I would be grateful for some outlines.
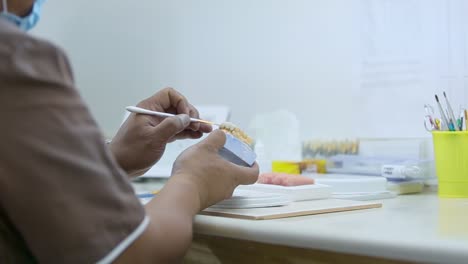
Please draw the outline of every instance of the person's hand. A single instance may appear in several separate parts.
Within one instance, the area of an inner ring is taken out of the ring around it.
[[[224,146],[226,139],[226,135],[220,130],[215,130],[204,140],[184,151],[176,160],[174,164],[170,180],[172,187],[178,183],[194,186],[200,202],[199,211],[224,199],[231,197],[234,190],[239,184],[251,184],[257,181],[259,170],[257,163],[250,167],[239,166],[226,160],[218,154],[219,150]]]
[[[177,114],[178,116],[163,118],[154,116],[139,114],[131,114],[119,130],[110,144],[110,149],[120,166],[130,175],[134,176],[141,175],[153,166],[162,156],[168,143],[176,140],[189,138],[196,139],[201,137],[203,133],[211,132],[212,126],[195,122],[190,122],[189,117],[199,118],[199,113],[196,108],[189,103],[185,97],[175,90],[171,88],[167,88],[158,92],[154,95],[140,102],[137,106],[149,110]]]

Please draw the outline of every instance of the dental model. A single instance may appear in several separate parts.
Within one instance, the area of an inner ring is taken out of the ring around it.
[[[226,135],[226,142],[223,148],[219,152],[222,157],[238,165],[247,166],[251,166],[255,163],[256,155],[252,148],[253,140],[245,133],[235,125],[231,123],[227,122],[220,125],[210,121],[199,119],[194,118],[190,118],[191,122],[197,122],[210,124],[219,127]],[[126,110],[133,113],[151,115],[163,117],[170,117],[174,116],[173,114],[161,112],[153,111],[134,106],[127,106]]]
[[[251,138],[243,131],[234,124],[229,122],[225,122],[220,125],[219,128],[225,132],[230,134],[232,135],[249,146],[252,146],[253,142],[253,139]]]
[[[226,142],[223,148],[219,152],[221,156],[230,161],[238,165],[248,166],[252,166],[255,162],[256,158],[256,153],[252,150],[252,146],[253,140],[249,136],[235,125],[228,122],[220,124],[219,129],[222,130],[226,135]]]

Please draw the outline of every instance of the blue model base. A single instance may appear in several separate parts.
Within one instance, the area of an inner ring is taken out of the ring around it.
[[[222,157],[231,162],[238,165],[245,166],[251,166],[255,163],[256,155],[253,151],[249,146],[232,135],[226,132],[226,142],[223,148],[219,152]]]

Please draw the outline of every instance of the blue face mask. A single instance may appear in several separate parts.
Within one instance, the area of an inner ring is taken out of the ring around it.
[[[8,12],[6,0],[2,1],[3,10],[0,14],[0,18],[3,18],[9,21],[17,26],[21,29],[25,31],[27,31],[31,29],[36,25],[40,18],[41,8],[45,0],[35,0],[31,11],[28,15],[24,17],[20,17],[14,14]]]

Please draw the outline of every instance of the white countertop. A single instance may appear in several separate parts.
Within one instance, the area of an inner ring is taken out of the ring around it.
[[[382,201],[384,207],[377,209],[373,209],[270,220],[247,220],[208,216],[197,216],[195,220],[195,233],[226,237],[281,245],[330,251],[403,260],[427,262],[452,263],[468,263],[468,199],[439,199],[434,192],[414,195],[408,195]]]

